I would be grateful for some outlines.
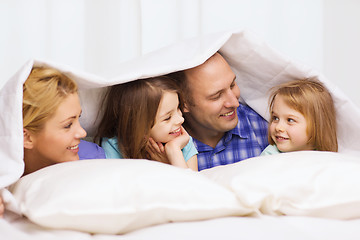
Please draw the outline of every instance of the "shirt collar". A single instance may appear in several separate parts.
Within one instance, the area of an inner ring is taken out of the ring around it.
[[[245,138],[249,138],[250,130],[249,132],[250,126],[250,124],[246,116],[246,114],[242,104],[239,104],[241,105],[237,108],[238,122],[235,128],[225,133],[224,138],[226,139],[228,135],[233,134],[245,139]]]
[[[240,104],[240,105],[237,109],[238,118],[238,122],[235,128],[227,132],[226,132],[217,145],[216,148],[219,147],[219,144],[223,145],[227,145],[231,140],[234,134],[235,135],[236,135],[243,139],[249,138],[250,130],[249,132],[250,126],[250,124],[246,116],[246,114],[242,104]],[[209,151],[213,150],[213,148],[209,146],[194,138],[194,142],[196,147],[199,151]]]

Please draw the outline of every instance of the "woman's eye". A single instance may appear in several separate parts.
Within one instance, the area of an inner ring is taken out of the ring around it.
[[[276,116],[273,116],[272,119],[272,121],[278,121],[280,119]]]
[[[71,128],[71,127],[73,123],[70,123],[64,127],[67,129]]]
[[[165,117],[164,121],[169,121],[171,118],[171,116],[170,116],[166,118]]]
[[[288,122],[293,123],[295,122],[295,120],[291,118],[290,119],[289,117]]]

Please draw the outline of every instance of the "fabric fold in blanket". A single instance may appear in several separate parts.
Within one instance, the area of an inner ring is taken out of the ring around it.
[[[339,152],[355,155],[360,154],[360,141],[358,137],[360,133],[360,126],[357,122],[360,117],[360,110],[330,81],[310,67],[291,60],[268,45],[251,32],[245,31],[225,32],[193,38],[158,50],[127,62],[118,65],[119,72],[113,74],[112,79],[87,73],[62,64],[38,60],[30,60],[10,79],[1,85],[0,94],[0,143],[1,147],[0,154],[1,161],[0,174],[0,188],[6,187],[13,183],[21,177],[24,168],[23,159],[22,110],[22,86],[33,66],[48,66],[56,68],[77,82],[79,86],[79,90],[83,111],[81,122],[89,137],[93,135],[97,125],[96,119],[99,109],[99,103],[105,87],[138,79],[160,75],[197,66],[202,63],[218,50],[228,62],[237,76],[236,80],[240,88],[242,100],[268,120],[267,105],[270,88],[280,83],[297,78],[316,76],[327,86],[333,96],[337,112]]]

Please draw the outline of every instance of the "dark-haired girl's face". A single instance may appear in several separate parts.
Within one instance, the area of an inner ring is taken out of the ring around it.
[[[179,108],[178,94],[174,92],[165,91],[160,102],[157,112],[154,125],[150,131],[150,136],[157,142],[167,143],[181,134],[181,126],[184,121],[182,114]]]

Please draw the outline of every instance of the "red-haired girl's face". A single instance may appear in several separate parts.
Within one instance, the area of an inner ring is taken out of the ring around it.
[[[277,95],[274,100],[272,112],[271,117],[271,122],[269,128],[270,135],[273,140],[278,148],[282,152],[286,152],[306,150],[314,150],[314,148],[309,142],[309,137],[307,133],[307,123],[304,115],[290,107],[283,99],[282,95]]]

